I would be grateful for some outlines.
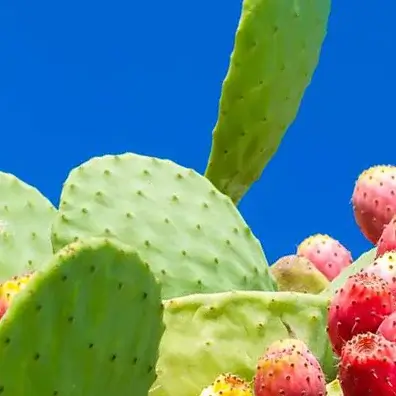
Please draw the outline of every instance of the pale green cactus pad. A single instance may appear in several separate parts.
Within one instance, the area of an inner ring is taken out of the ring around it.
[[[329,381],[335,378],[335,361],[325,332],[328,299],[317,295],[288,292],[240,292],[194,295],[165,301],[164,319],[166,328],[160,347],[160,356],[157,367],[158,378],[150,391],[150,396],[196,396],[221,373],[230,372],[248,380],[252,378],[260,355],[264,353],[269,344],[276,340],[284,338],[298,338],[304,340],[320,361]]]
[[[123,395],[146,396],[155,378],[155,368],[160,340],[164,329],[162,318],[163,308],[160,296],[160,287],[149,269],[130,248],[119,243],[102,240],[76,242],[57,253],[46,267],[35,275],[23,291],[18,294],[0,324],[0,393],[5,396],[54,396],[71,395],[98,396]]]
[[[229,196],[236,204],[255,181],[260,177],[263,170],[277,150],[288,127],[295,119],[304,93],[311,80],[319,59],[321,48],[326,32],[331,0],[296,0],[290,1],[268,0],[244,0],[241,16],[235,39],[235,43],[228,72],[223,84],[219,108],[218,120],[213,132],[212,149],[205,174],[219,190]]]
[[[343,393],[341,389],[339,381],[337,379],[331,382],[332,383],[327,384],[326,391],[327,389],[327,396],[343,396]]]
[[[148,262],[162,285],[163,298],[167,298],[201,292],[212,292],[234,290],[274,290],[274,282],[269,273],[267,262],[261,246],[229,198],[217,191],[209,181],[191,169],[187,169],[167,160],[127,153],[120,155],[109,155],[92,159],[72,171],[66,181],[61,196],[59,212],[53,226],[53,245],[56,250],[72,241],[89,236],[116,238],[134,247],[142,258]]]
[[[345,282],[348,277],[356,273],[372,264],[374,262],[376,254],[376,248],[374,248],[363,254],[353,263],[349,266],[344,269],[329,285],[325,290],[320,293],[326,296],[330,296],[334,294],[336,290],[340,288]]]
[[[318,294],[329,285],[329,281],[307,258],[294,255],[288,255],[279,259],[270,267],[270,271],[277,283],[279,291],[292,291],[306,293]]]
[[[52,254],[51,235],[51,226],[57,210],[38,190],[22,181],[9,173],[0,172],[0,281],[4,281],[14,275],[18,275],[41,267]]]

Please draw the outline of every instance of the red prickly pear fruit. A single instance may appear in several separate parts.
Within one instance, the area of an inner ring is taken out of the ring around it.
[[[396,250],[396,216],[394,216],[390,222],[390,223],[386,225],[383,231],[377,244],[377,248],[376,257],[377,257],[381,256],[387,252],[394,250]]]
[[[313,365],[320,369],[321,367],[318,361],[314,355],[310,351],[308,347],[305,342],[299,339],[293,338],[286,338],[279,340],[275,341],[267,347],[265,354],[270,355],[274,353],[290,353],[294,351],[298,353],[304,354],[310,362]]]
[[[382,335],[375,334],[369,333],[358,334],[347,343],[343,349],[339,365],[339,378],[341,387],[345,396],[396,396],[396,344],[385,339]]]
[[[381,324],[378,329],[377,334],[381,334],[383,336],[388,340],[394,342],[396,342],[396,312],[393,312],[392,314],[385,318]]]
[[[256,373],[253,382],[255,396],[276,396],[280,395],[297,396],[326,396],[326,388],[324,374],[315,356],[309,351],[308,347],[298,340],[288,340],[282,343],[276,342],[268,347],[265,353],[259,360]]]
[[[3,317],[11,303],[16,294],[18,294],[26,285],[31,278],[33,274],[31,273],[21,276],[16,276],[0,285],[0,319]]]
[[[252,392],[250,384],[246,381],[235,375],[227,373],[218,376],[211,385],[203,389],[200,396],[252,396]]]
[[[329,304],[327,330],[332,347],[336,354],[340,355],[344,344],[348,341],[355,335],[360,333],[371,332],[375,333],[385,317],[392,313],[396,301],[386,281],[374,274],[370,274],[365,272],[360,272],[349,277],[343,286],[336,293]]]
[[[375,245],[378,241],[384,228],[391,220],[396,213],[396,167],[389,165],[376,165],[362,172],[357,179],[352,196],[352,201],[355,219],[364,236]]]
[[[307,238],[302,242],[300,244],[297,249],[297,255],[302,256],[311,261],[320,272],[325,275],[328,280],[333,280],[343,269],[351,264],[353,260],[350,252],[338,241],[326,234],[317,234]]]
[[[396,250],[388,252],[377,258],[372,264],[362,271],[368,273],[377,275],[383,279],[387,282],[392,293],[396,296]]]

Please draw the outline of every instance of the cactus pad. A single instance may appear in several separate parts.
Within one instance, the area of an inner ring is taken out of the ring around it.
[[[145,396],[155,377],[155,367],[160,339],[163,332],[163,309],[160,297],[160,287],[149,269],[130,248],[119,243],[96,239],[72,244],[59,251],[43,269],[35,274],[23,290],[17,295],[0,323],[0,393],[5,396],[95,396],[124,395]]]
[[[5,280],[15,275],[19,275],[38,268],[52,255],[51,237],[51,227],[56,211],[54,207],[38,190],[22,181],[13,175],[4,172],[0,172],[0,282]]]
[[[321,294],[325,296],[331,296],[338,289],[342,286],[348,277],[371,265],[374,261],[376,256],[376,248],[374,248],[361,255],[356,261],[346,268],[329,284],[327,288],[323,290]]]
[[[259,242],[254,236],[229,198],[217,191],[209,181],[194,171],[178,165],[170,161],[128,153],[120,155],[110,155],[94,158],[71,171],[62,191],[59,213],[54,223],[52,240],[55,250],[72,241],[86,236],[116,238],[132,246],[144,260],[148,262],[162,285],[163,298],[167,298],[201,292],[213,292],[239,289],[246,290],[274,290],[274,282],[269,273],[267,262]]]
[[[326,333],[327,299],[317,295],[288,292],[250,292],[240,291],[234,292],[187,296],[166,301],[164,316],[166,328],[160,347],[160,356],[157,368],[158,378],[150,391],[150,396],[195,396],[220,373],[230,372],[248,380],[252,379],[259,357],[272,342],[281,338],[298,338],[303,340],[319,360],[329,380],[335,377],[335,364],[332,352],[328,342]]]
[[[332,383],[327,384],[326,391],[327,389],[327,396],[343,396],[343,393],[338,380],[337,379],[331,382]]]
[[[229,195],[236,204],[250,187],[260,176],[265,166],[276,152],[287,129],[296,117],[305,89],[309,84],[319,59],[322,43],[325,37],[330,9],[330,0],[298,0],[290,1],[268,0],[244,0],[242,12],[237,32],[229,69],[223,84],[219,108],[219,117],[213,132],[212,149],[205,174],[220,191]]]

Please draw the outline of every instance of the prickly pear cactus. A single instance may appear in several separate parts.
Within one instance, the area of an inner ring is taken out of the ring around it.
[[[330,10],[330,0],[298,0],[290,1],[268,0],[244,0],[241,16],[235,39],[235,45],[227,75],[223,83],[218,120],[213,132],[212,149],[205,174],[220,191],[230,196],[236,204],[251,186],[261,175],[264,168],[277,150],[287,129],[296,117],[305,89],[309,84],[318,62],[322,44],[326,34],[327,22]]]
[[[71,241],[88,236],[116,238],[134,247],[142,258],[149,263],[162,285],[163,298],[167,298],[201,292],[213,292],[233,290],[274,290],[274,282],[269,273],[266,259],[261,246],[229,198],[222,194],[206,179],[191,169],[187,169],[170,161],[128,153],[121,155],[108,155],[92,159],[71,171],[62,191],[58,216],[54,222],[52,239],[54,248],[58,249]]]
[[[163,311],[160,295],[160,287],[149,269],[131,248],[118,242],[100,239],[74,243],[59,251],[43,271],[35,274],[27,286],[16,297],[0,323],[0,394],[14,396],[71,395],[98,396],[123,395],[146,396],[149,388],[155,379],[155,369],[160,339],[163,332]]]
[[[41,267],[52,254],[51,236],[51,225],[56,213],[56,209],[38,190],[22,181],[13,175],[8,173],[0,172],[0,281],[4,281],[12,276],[21,274]]]
[[[270,267],[270,271],[277,283],[279,291],[292,291],[306,293],[318,294],[329,285],[329,281],[308,259],[294,255],[289,255],[283,257],[278,260]]]
[[[251,380],[259,357],[273,341],[283,338],[299,338],[306,342],[312,351],[320,361],[329,381],[335,377],[335,362],[325,333],[327,306],[327,299],[318,295],[304,294],[288,292],[250,292],[241,291],[224,293],[191,295],[166,301],[164,316],[166,328],[160,347],[160,357],[157,368],[158,378],[150,391],[150,396],[197,396],[219,373],[230,372]]]
[[[328,286],[325,290],[323,290],[321,294],[330,297],[338,288],[342,286],[347,278],[372,264],[374,262],[376,254],[376,248],[374,248],[369,251],[363,254],[351,265],[343,270]]]

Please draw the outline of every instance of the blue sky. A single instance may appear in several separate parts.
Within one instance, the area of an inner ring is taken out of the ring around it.
[[[33,2],[3,0],[0,4],[0,137],[0,170],[12,173],[37,187],[57,205],[61,186],[70,169],[93,156],[130,151],[170,159],[203,173],[210,149],[212,129],[216,121],[221,84],[226,73],[242,1],[230,0],[205,0],[194,2],[70,0],[66,2],[40,0]],[[370,247],[355,225],[350,203],[354,180],[363,169],[375,164],[395,162],[394,108],[396,87],[394,49],[396,3],[392,0],[381,0],[381,6],[373,6],[371,2],[334,1],[328,32],[318,69],[305,96],[295,123],[291,126],[278,152],[262,176],[241,202],[240,209],[246,220],[262,243],[269,261],[293,252],[300,241],[312,233],[329,233],[350,248],[355,258]]]

